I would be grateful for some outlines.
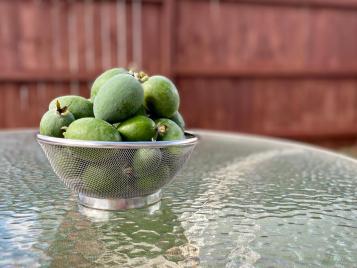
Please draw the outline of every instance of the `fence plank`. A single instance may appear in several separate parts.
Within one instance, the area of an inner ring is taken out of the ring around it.
[[[165,23],[164,21],[165,15],[162,14],[162,9],[153,5],[143,7],[142,12],[142,24],[143,29],[142,36],[143,41],[142,52],[143,69],[150,74],[163,73],[162,64],[165,61],[163,53],[164,48],[160,42],[163,38],[164,33],[161,26]]]
[[[162,61],[161,72],[169,77],[173,76],[173,51],[174,47],[173,46],[175,42],[174,24],[176,20],[176,15],[175,11],[176,5],[176,0],[167,0],[164,4],[162,13],[163,15],[161,25],[161,41]]]
[[[188,125],[201,128],[222,129],[282,136],[308,136],[337,135],[345,133],[357,133],[357,79],[340,80],[336,81],[332,79],[327,80],[299,79],[294,81],[281,79],[218,79],[189,78],[177,80],[181,95],[182,110],[187,120]]]
[[[0,1],[0,59],[1,57],[0,66],[0,72],[7,69],[14,69],[18,68],[17,53],[17,34],[19,27],[19,21],[17,18],[17,3],[15,2],[4,1]]]
[[[206,69],[217,70],[251,70],[261,72],[297,72],[315,70],[320,72],[342,70],[357,70],[357,41],[356,37],[357,27],[356,12],[346,12],[338,10],[330,10],[318,9],[314,10],[284,6],[278,8],[270,6],[243,5],[239,2],[223,2],[214,9],[204,1],[184,1],[179,4],[178,13],[177,45],[175,52],[177,63],[176,68],[181,71]]]
[[[222,0],[218,1],[194,0],[110,0],[106,1],[90,0],[15,0],[2,0],[0,6],[0,97],[5,103],[0,109],[0,127],[20,127],[37,125],[50,100],[60,95],[80,94],[88,98],[91,82],[103,69],[118,65],[136,64],[152,74],[160,73],[174,78],[182,96],[181,110],[189,126],[248,132],[297,138],[350,137],[357,134],[357,35],[357,0]]]
[[[127,56],[127,8],[126,1],[124,0],[117,0],[116,16],[117,28],[117,64],[119,66],[127,66],[128,63]]]

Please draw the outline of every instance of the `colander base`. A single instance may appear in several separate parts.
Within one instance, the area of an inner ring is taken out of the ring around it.
[[[161,200],[162,194],[161,190],[149,195],[125,199],[126,198],[110,199],[103,199],[90,197],[83,194],[78,194],[79,203],[86,207],[103,210],[125,210],[133,208],[140,208],[148,206],[157,202]]]

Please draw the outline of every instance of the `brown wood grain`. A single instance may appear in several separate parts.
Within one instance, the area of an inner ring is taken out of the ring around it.
[[[67,1],[57,1],[55,9],[57,13],[55,18],[56,26],[53,33],[54,34],[55,50],[54,52],[56,56],[56,60],[55,61],[57,66],[56,71],[69,72],[69,38],[70,40],[69,34],[68,27],[69,29],[68,22],[68,14],[70,7]]]
[[[88,43],[87,43],[84,29],[85,27],[85,10],[86,6],[84,1],[77,1],[73,3],[73,8],[76,15],[75,18],[74,23],[76,39],[77,45],[76,43],[76,48],[75,52],[77,55],[77,62],[78,60],[77,67],[78,73],[86,72],[87,71],[86,62],[86,54],[88,47]]]
[[[137,1],[125,0],[89,1],[3,0],[0,5],[0,98],[4,104],[0,106],[0,128],[37,126],[50,101],[58,95],[80,94],[88,98],[91,83],[104,69],[120,65],[135,65],[143,68],[150,74],[164,74],[174,79],[181,94],[181,109],[189,127],[215,129],[262,134],[314,141],[330,139],[356,139],[357,130],[357,0],[147,0]]]
[[[178,40],[176,52],[177,69],[181,71],[188,70],[213,69],[224,70],[257,70],[257,72],[293,72],[314,70],[318,71],[357,70],[357,34],[357,17],[355,12],[347,12],[336,10],[315,9],[317,10],[291,8],[287,6],[280,7],[245,5],[234,2],[224,2],[217,6],[209,5],[204,1],[184,1],[179,5],[178,14]]]
[[[40,17],[38,8],[34,1],[26,1],[18,4],[16,8],[17,8],[17,18],[19,25],[18,29],[17,46],[18,46],[17,57],[19,58],[20,68],[24,70],[37,70],[40,66],[40,54],[37,47],[40,42],[40,32],[38,28],[38,21]]]
[[[18,17],[17,2],[1,1],[0,2],[0,57],[1,58],[0,65],[1,70],[9,69],[13,70],[19,68],[19,64],[17,56],[18,45],[17,40],[18,40],[18,36],[19,22],[17,18]]]
[[[174,24],[176,20],[176,1],[172,0],[166,0],[164,4],[162,12],[163,16],[161,24],[161,32],[162,30],[161,39],[161,52],[162,58],[161,71],[163,75],[172,76],[173,72],[172,68],[173,66],[173,56],[174,58],[173,52],[175,40],[175,31],[174,33],[175,26]]]
[[[108,2],[107,10],[108,14],[109,33],[110,53],[110,65],[113,66],[119,66],[120,64],[118,61],[118,50],[119,46],[118,41],[117,20],[117,16],[116,15],[118,11],[117,10],[117,2],[115,1],[110,1],[112,2]]]
[[[278,136],[297,137],[332,136],[347,133],[357,133],[357,79],[339,80],[320,80],[306,79],[302,80],[266,79],[213,79],[194,78],[190,79],[179,79],[178,84],[181,95],[181,108],[189,127],[194,127],[212,129],[221,129]],[[195,107],[194,114],[191,107]]]
[[[351,69],[345,69],[337,68],[333,70],[320,70],[315,68],[298,70],[286,70],[288,69],[280,70],[269,69],[249,68],[236,68],[222,69],[218,68],[214,69],[204,66],[198,69],[185,67],[174,69],[175,75],[181,77],[205,77],[230,78],[238,77],[255,78],[259,79],[260,78],[320,78],[322,79],[327,78],[342,79],[349,78],[353,78],[357,77],[357,70]],[[1,81],[1,74],[0,79]]]
[[[126,55],[128,67],[137,67],[133,61],[133,47],[132,43],[133,37],[133,26],[132,19],[133,21],[132,14],[132,5],[130,0],[130,2],[126,1],[126,45],[127,51],[126,49],[127,54]]]
[[[165,51],[163,44],[159,41],[164,39],[164,35],[163,25],[166,25],[165,17],[163,14],[162,6],[154,5],[147,5],[142,11],[142,32],[143,44],[142,49],[143,65],[143,69],[149,74],[162,73],[163,69],[162,66],[165,61],[164,57]]]
[[[101,17],[100,10],[101,6],[100,2],[94,1],[92,2],[93,8],[93,25],[92,30],[93,36],[94,52],[95,66],[95,70],[96,70],[98,74],[100,72],[98,71],[103,69],[102,58],[102,48],[101,43],[102,45],[101,38]]]
[[[255,5],[283,6],[310,8],[323,8],[334,9],[349,10],[357,8],[357,0],[220,0],[220,2],[233,2],[242,4]],[[206,0],[193,0],[196,1],[208,1]],[[191,0],[182,0],[185,1],[193,1]]]
[[[307,7],[305,6],[312,7],[322,8],[320,7],[328,8],[336,8],[349,9],[357,7],[357,0],[220,0],[220,2],[237,2],[251,4],[275,5],[287,5],[301,7],[299,6]],[[156,4],[161,4],[167,0],[140,0],[145,3]],[[207,0],[180,0],[183,1],[209,1]],[[97,1],[102,1],[100,0],[94,0]]]
[[[41,0],[34,3],[37,11],[37,15],[36,20],[35,27],[39,33],[38,42],[36,46],[38,58],[39,69],[53,71],[53,66],[52,49],[53,45],[52,30],[52,24],[53,22],[51,16],[51,10],[52,6],[50,1],[45,1]],[[43,26],[46,25],[46,27]]]
[[[29,83],[4,83],[1,85],[0,96],[4,103],[1,107],[2,116],[0,118],[0,126],[5,128],[28,127],[38,126],[40,120],[42,116],[48,109],[48,105],[50,101],[59,96],[71,94],[69,85],[61,83],[48,83],[38,82],[36,83],[33,82]],[[79,83],[79,94],[85,97],[89,97],[89,88],[88,83]]]

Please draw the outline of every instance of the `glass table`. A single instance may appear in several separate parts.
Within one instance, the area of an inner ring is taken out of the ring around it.
[[[36,141],[34,131],[0,132],[0,267],[141,267],[180,267],[184,266],[221,267],[355,267],[357,260],[357,161],[344,156],[304,145],[259,137],[200,131],[201,140],[188,164],[172,183],[164,188],[162,201],[147,208],[116,212],[101,211],[85,208],[78,205],[76,196],[69,191],[55,175]]]

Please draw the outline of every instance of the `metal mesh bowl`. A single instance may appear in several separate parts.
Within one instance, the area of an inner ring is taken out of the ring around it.
[[[72,140],[45,136],[38,134],[37,139],[45,153],[54,171],[66,186],[78,194],[80,203],[88,207],[111,210],[132,208],[145,206],[161,200],[161,188],[171,181],[189,158],[198,140],[197,136],[186,132],[184,140],[162,142],[104,142]]]

